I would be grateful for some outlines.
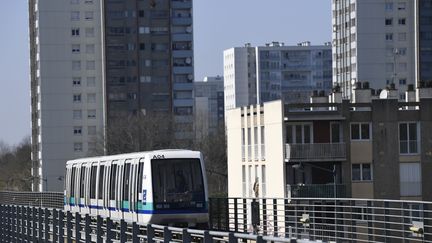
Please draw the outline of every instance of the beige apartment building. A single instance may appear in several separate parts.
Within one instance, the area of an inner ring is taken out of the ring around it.
[[[369,88],[369,83],[357,83],[353,93],[353,101],[343,100],[339,87],[328,96],[314,92],[310,103],[296,104],[285,104],[280,100],[229,110],[226,117],[228,152],[228,197],[255,197],[254,185],[259,188],[258,196],[271,198],[278,197],[337,197],[428,200],[432,200],[432,190],[427,186],[432,184],[432,97],[432,86],[422,83],[416,91],[411,84],[406,93],[406,102],[399,101],[399,92],[392,86],[378,93]]]

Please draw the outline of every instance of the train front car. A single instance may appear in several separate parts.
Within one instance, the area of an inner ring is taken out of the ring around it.
[[[205,173],[205,169],[201,153],[194,151],[155,151],[154,155],[150,155],[151,171],[152,202],[153,210],[151,218],[152,223],[168,225],[204,227],[208,224],[208,206],[207,183]],[[143,196],[147,194],[143,192]]]

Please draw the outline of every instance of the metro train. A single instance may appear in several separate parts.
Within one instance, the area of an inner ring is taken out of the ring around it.
[[[128,222],[136,222],[141,225],[152,223],[156,224],[204,227],[208,224],[208,202],[207,179],[205,173],[205,169],[201,153],[197,151],[183,150],[160,150],[80,159],[68,161],[66,165],[65,188],[65,210],[74,213],[87,214],[117,220],[123,219]]]

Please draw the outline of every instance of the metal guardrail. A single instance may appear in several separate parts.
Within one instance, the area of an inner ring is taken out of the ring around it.
[[[64,197],[63,193],[59,192],[22,192],[4,191],[0,191],[0,204],[7,205],[37,206],[44,208],[51,208],[64,209]]]
[[[346,160],[346,147],[345,143],[316,143],[312,144],[286,144],[286,153],[285,159],[289,161],[320,161],[333,160],[331,161],[338,160]]]
[[[291,197],[298,198],[346,198],[346,184],[306,184],[304,185],[287,185],[287,195],[291,195]],[[336,196],[334,192],[336,188]]]
[[[147,242],[151,243],[156,242],[203,242],[207,243],[214,242],[226,242],[231,243],[249,240],[263,243],[267,241],[280,242],[308,242],[299,240],[282,238],[270,236],[266,236],[227,232],[222,232],[171,227],[159,225],[151,225],[141,226],[136,224],[136,222],[129,224],[123,220],[117,222],[110,219],[101,217],[93,218],[88,215],[74,214],[53,208],[45,208],[24,206],[8,205],[0,205],[0,242],[87,242]]]
[[[311,198],[274,199],[230,198],[212,198],[210,202],[210,227],[213,229],[247,233],[256,232],[263,235],[270,235],[280,237],[292,237],[301,239],[343,242],[347,241],[364,242],[432,242],[432,202],[384,200],[347,199]],[[252,225],[252,216],[251,203],[254,199],[259,203],[258,215],[259,221],[256,226]]]

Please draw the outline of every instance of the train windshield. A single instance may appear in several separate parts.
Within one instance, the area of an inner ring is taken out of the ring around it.
[[[162,204],[165,209],[168,203],[170,208],[177,207],[194,207],[197,202],[204,202],[205,200],[203,179],[200,161],[199,159],[153,159],[152,164],[153,192],[154,202],[159,209]]]

